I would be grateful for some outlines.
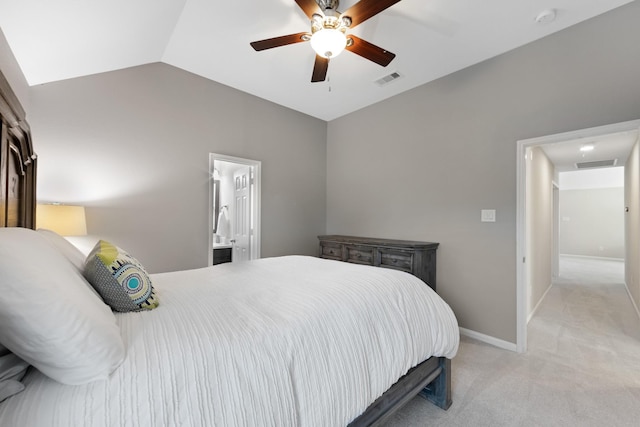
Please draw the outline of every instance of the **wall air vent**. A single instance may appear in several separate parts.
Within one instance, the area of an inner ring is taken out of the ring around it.
[[[599,168],[600,167],[611,167],[616,165],[618,160],[617,158],[615,159],[605,160],[576,163],[575,165],[577,169]]]
[[[377,80],[374,82],[379,86],[384,86],[393,81],[396,80],[402,76],[397,72],[394,72]]]

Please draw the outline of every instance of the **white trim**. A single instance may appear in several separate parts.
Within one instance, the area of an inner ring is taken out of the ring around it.
[[[624,262],[625,260],[624,258],[604,257],[585,255],[567,254],[564,253],[559,256],[568,257],[586,259],[600,260],[609,261],[615,261]]]
[[[520,353],[526,352],[527,348],[527,298],[525,261],[526,251],[526,224],[525,220],[526,182],[526,148],[529,146],[518,140],[517,149],[517,190],[516,199],[517,203],[516,222],[516,268],[517,274],[516,278],[517,282],[516,293],[516,309],[517,313],[516,324],[516,351]]]
[[[209,153],[209,247],[208,266],[213,264],[213,214],[212,209],[213,203],[212,199],[213,195],[213,173],[215,161],[225,161],[249,166],[253,168],[254,176],[255,199],[252,205],[253,214],[255,218],[255,222],[253,232],[253,243],[251,249],[251,255],[250,259],[259,259],[261,256],[261,161],[252,160],[248,159],[213,153]]]
[[[529,323],[536,313],[544,300],[551,289],[553,285],[554,284],[550,284],[548,288],[545,291],[543,295],[540,299],[527,318],[527,324]]]
[[[484,334],[475,331],[460,327],[460,334],[497,347],[503,349],[515,352],[517,351],[517,347],[514,343],[506,341]]]
[[[630,291],[626,282],[625,283],[625,288],[628,294],[630,300],[639,318],[640,318],[640,310],[636,303],[635,302],[633,297]]]
[[[525,211],[526,187],[526,170],[525,155],[527,147],[549,144],[583,138],[589,138],[607,135],[621,132],[634,131],[640,127],[640,119],[619,123],[545,136],[517,141],[517,189],[516,199],[517,203],[516,220],[516,253],[517,289],[516,293],[517,299],[516,340],[517,352],[525,352],[527,345],[527,286],[525,274],[525,265],[523,261],[526,255]]]
[[[210,152],[209,157],[209,172],[208,185],[209,189],[208,191],[209,195],[208,208],[208,261],[208,266],[213,266],[213,230],[214,226],[213,197],[213,181],[214,159]]]
[[[518,141],[518,143],[523,143],[529,146],[533,146],[551,144],[559,142],[563,142],[583,138],[590,138],[618,133],[633,131],[637,131],[640,126],[640,119],[630,121],[606,125],[578,130],[522,140]]]
[[[551,282],[559,277],[560,271],[560,243],[559,245],[560,240],[559,236],[560,226],[559,201],[560,201],[560,188],[554,180],[552,191],[552,233],[552,257],[551,261],[552,267],[552,275]]]

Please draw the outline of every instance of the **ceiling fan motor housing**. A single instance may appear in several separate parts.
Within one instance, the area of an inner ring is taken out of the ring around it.
[[[320,29],[325,28],[339,29],[344,32],[351,25],[352,21],[350,17],[346,16],[340,16],[342,15],[337,9],[339,5],[339,0],[318,0],[318,4],[323,14],[314,13],[311,21],[312,25],[312,31],[314,32]]]
[[[339,6],[339,0],[317,0],[317,2],[321,10],[331,9],[335,11],[336,11]]]

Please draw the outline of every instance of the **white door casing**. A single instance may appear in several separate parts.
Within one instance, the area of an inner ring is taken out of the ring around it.
[[[247,259],[257,259],[261,258],[261,161],[231,156],[224,154],[209,153],[209,171],[210,173],[209,184],[210,189],[209,194],[209,248],[213,248],[213,241],[214,217],[213,206],[214,182],[213,175],[215,170],[216,164],[225,163],[230,163],[235,165],[240,168],[247,167],[251,170],[251,182],[249,212],[251,223],[249,244],[248,248]],[[227,204],[229,208],[227,212],[230,223],[234,222],[234,200],[230,197],[222,204]],[[208,265],[212,265],[213,261],[213,250],[209,250]],[[234,184],[228,186],[229,196],[232,196]],[[234,232],[232,228],[229,238],[234,239]]]
[[[527,248],[526,223],[526,156],[527,148],[575,140],[582,138],[586,139],[620,132],[635,131],[640,125],[640,119],[624,122],[584,129],[517,141],[517,190],[516,197],[517,201],[516,230],[517,239],[516,248],[517,290],[516,295],[517,297],[516,352],[527,352],[527,334],[528,300],[527,296],[529,284],[526,277]]]

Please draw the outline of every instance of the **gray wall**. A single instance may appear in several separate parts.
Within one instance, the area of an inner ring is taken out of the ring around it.
[[[625,259],[624,214],[624,187],[612,188],[560,190],[559,214],[560,218],[559,241],[560,254]]]
[[[527,287],[528,319],[533,315],[535,309],[547,290],[551,286],[552,274],[553,240],[553,190],[554,166],[540,147],[527,148],[526,171],[526,216],[526,259],[525,270]]]
[[[461,326],[513,343],[516,339],[516,141],[536,137],[640,118],[640,58],[637,43],[640,38],[640,2],[633,3],[520,48],[333,121],[329,123],[327,145],[327,232],[441,242],[438,252],[438,291],[453,308]],[[480,223],[480,211],[484,208],[497,209],[497,223]]]
[[[22,106],[27,112],[27,121],[29,121],[28,113],[29,107],[28,85],[16,60],[11,50],[1,29],[0,30],[0,69],[12,88],[19,100]]]
[[[208,254],[209,152],[262,161],[262,256],[317,253],[317,236],[325,231],[326,122],[290,110],[164,64],[152,64],[138,67],[31,87],[31,120],[35,149],[39,155],[38,200],[87,205],[88,232],[119,244],[137,258],[152,272],[159,272],[207,266]]]

